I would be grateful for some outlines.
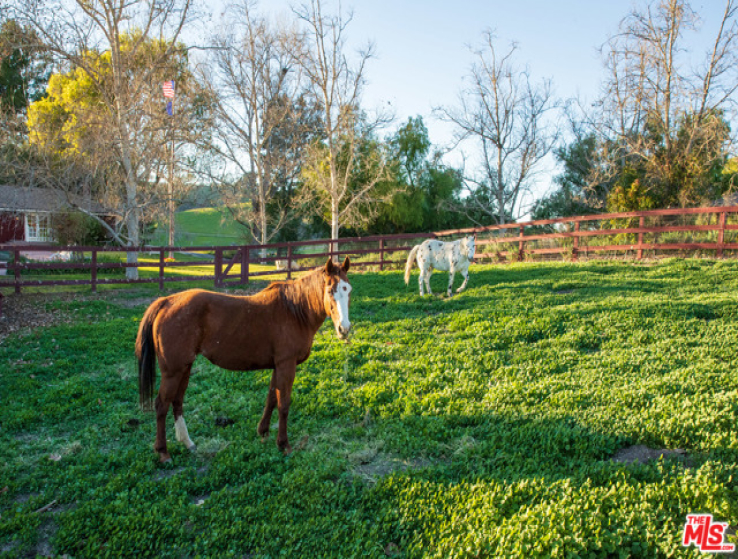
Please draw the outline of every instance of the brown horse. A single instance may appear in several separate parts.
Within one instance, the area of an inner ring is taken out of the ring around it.
[[[192,364],[199,353],[216,365],[226,369],[239,371],[273,369],[265,408],[256,432],[264,438],[268,435],[272,413],[276,405],[279,412],[277,446],[287,454],[291,451],[287,434],[287,420],[296,366],[308,359],[315,334],[328,316],[332,318],[338,338],[346,340],[350,331],[349,308],[351,287],[347,279],[350,262],[348,256],[340,267],[329,258],[325,265],[294,281],[274,282],[254,296],[232,296],[196,289],[157,299],[149,306],[141,322],[136,342],[136,354],[139,364],[139,393],[142,407],[150,409],[154,390],[157,357],[161,373],[160,388],[154,404],[157,420],[155,448],[162,462],[171,460],[167,450],[165,422],[169,407],[173,404],[176,438],[192,451],[196,447],[189,437],[183,416],[183,398],[189,382]]]

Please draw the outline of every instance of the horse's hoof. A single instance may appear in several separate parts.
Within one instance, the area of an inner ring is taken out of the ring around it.
[[[196,453],[197,449],[197,448],[196,444],[192,444],[188,449],[191,453]]]
[[[290,445],[288,444],[281,448],[281,449],[284,455],[286,456],[290,456],[292,452],[292,449]]]
[[[167,453],[160,453],[159,459],[161,464],[168,464],[172,463],[172,461],[171,456]]]

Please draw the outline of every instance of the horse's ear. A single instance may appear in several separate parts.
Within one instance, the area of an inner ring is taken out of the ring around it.
[[[342,265],[342,269],[346,274],[349,270],[350,266],[350,260],[348,255],[347,255]]]
[[[333,261],[331,257],[328,257],[327,261],[324,268],[324,272],[329,275],[331,275],[335,273],[335,267]]]

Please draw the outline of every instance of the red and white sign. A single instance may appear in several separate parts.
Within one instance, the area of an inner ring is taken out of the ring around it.
[[[711,514],[688,514],[686,522],[684,526],[682,545],[688,547],[693,544],[697,546],[700,551],[710,553],[730,553],[735,551],[735,545],[731,543],[725,543],[725,532],[728,527],[728,522],[714,522]]]

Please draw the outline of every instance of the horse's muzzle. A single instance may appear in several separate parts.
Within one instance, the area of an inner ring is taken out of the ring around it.
[[[344,340],[348,340],[351,328],[351,325],[345,326],[341,324],[339,324],[336,329],[339,339]]]

